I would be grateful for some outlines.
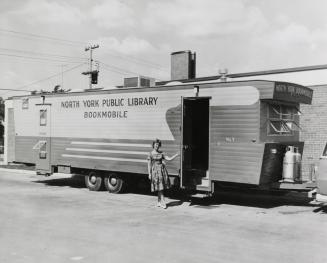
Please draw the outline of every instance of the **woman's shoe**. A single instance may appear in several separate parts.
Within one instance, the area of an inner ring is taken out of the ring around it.
[[[168,208],[166,207],[168,206],[164,203],[160,203],[160,207],[164,209]]]

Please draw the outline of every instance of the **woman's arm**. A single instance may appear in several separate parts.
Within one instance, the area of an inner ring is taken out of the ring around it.
[[[179,153],[177,153],[171,157],[164,155],[164,159],[168,161],[170,161],[174,159],[178,156],[179,156]]]
[[[151,179],[151,167],[152,169],[151,164],[151,159],[148,159],[148,178]]]

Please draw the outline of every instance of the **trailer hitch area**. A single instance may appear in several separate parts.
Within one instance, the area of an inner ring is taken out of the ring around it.
[[[308,192],[308,198],[314,198],[314,202],[322,204],[320,203],[327,203],[327,195],[325,195],[317,193],[317,188],[314,188],[314,189]]]
[[[317,193],[315,197],[315,201],[325,204],[327,204],[327,196],[325,195],[319,194]]]
[[[308,192],[308,198],[314,198],[317,194],[317,188],[314,188],[314,189]]]

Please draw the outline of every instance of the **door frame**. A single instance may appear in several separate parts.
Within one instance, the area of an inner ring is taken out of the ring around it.
[[[181,127],[180,132],[181,130],[180,145],[180,186],[181,188],[185,188],[183,182],[184,152],[184,105],[185,107],[184,101],[187,100],[204,100],[204,99],[208,100],[208,170],[209,172],[210,164],[210,152],[211,132],[211,117],[210,100],[213,98],[210,96],[199,96],[189,97],[191,96],[183,97],[182,95],[181,100]]]

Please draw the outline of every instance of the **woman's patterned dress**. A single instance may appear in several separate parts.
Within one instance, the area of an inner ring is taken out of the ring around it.
[[[159,191],[170,188],[170,183],[167,170],[164,163],[163,162],[164,158],[164,154],[161,152],[156,153],[152,152],[150,154],[149,152],[148,160],[152,161],[151,162],[151,190],[152,192],[157,191]]]

